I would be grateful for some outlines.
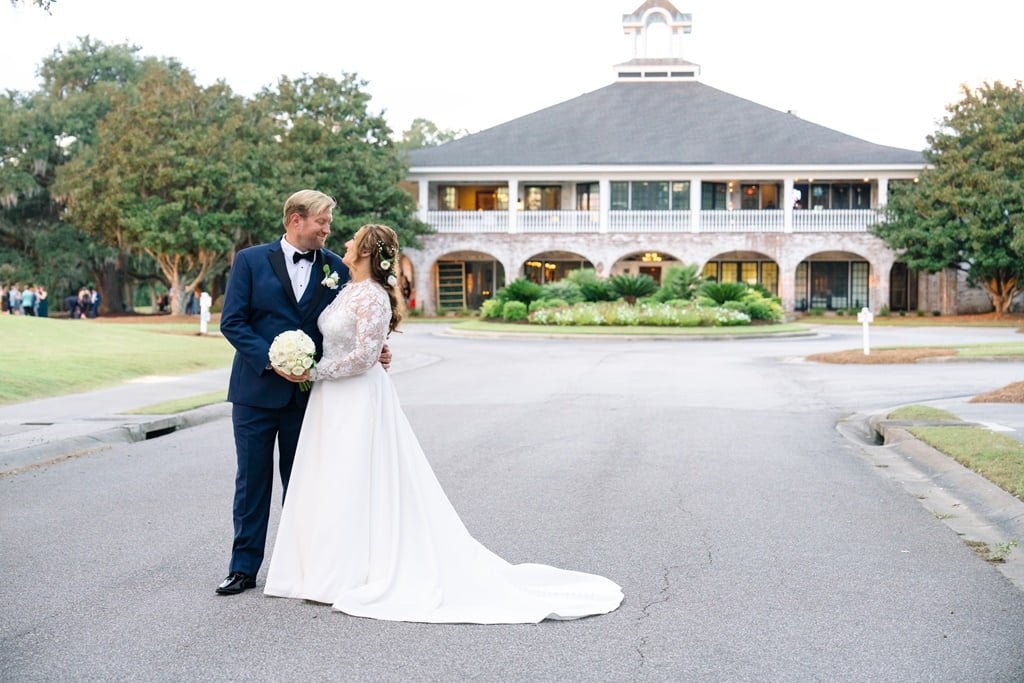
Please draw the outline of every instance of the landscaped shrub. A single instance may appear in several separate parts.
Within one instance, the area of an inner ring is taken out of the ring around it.
[[[773,301],[764,299],[746,302],[746,312],[752,320],[757,320],[777,322],[782,320],[784,315],[781,306]]]
[[[648,296],[654,293],[658,287],[653,278],[645,274],[636,275],[624,273],[609,278],[608,283],[612,291],[618,296],[630,303],[635,302],[638,298]]]
[[[528,309],[531,314],[537,310],[559,308],[570,305],[567,301],[560,299],[540,299],[530,303]]]
[[[815,316],[819,317],[824,315],[826,309],[819,307],[813,307],[808,310],[808,315]]]
[[[503,302],[518,301],[527,305],[533,301],[542,298],[543,290],[541,286],[525,278],[520,278],[511,282],[496,292],[495,297]]]
[[[693,298],[702,282],[698,264],[694,263],[682,266],[671,266],[663,269],[661,284],[659,288],[652,297],[656,302],[664,302],[677,299],[688,300]]]
[[[503,305],[502,314],[503,319],[510,322],[526,320],[528,312],[527,305],[520,301],[508,301]]]
[[[579,285],[571,280],[567,279],[563,279],[558,281],[547,283],[542,286],[541,300],[561,300],[571,304],[580,302],[584,300],[583,294]]]
[[[880,309],[878,316],[881,317],[889,317],[890,315],[890,310],[888,306],[882,306]]]
[[[589,302],[609,301],[613,300],[617,297],[611,290],[607,281],[598,278],[594,269],[582,269],[569,272],[565,279],[574,283],[579,286],[584,301]]]
[[[723,304],[730,301],[740,301],[747,293],[749,288],[744,282],[706,282],[699,288],[699,295],[711,299],[719,305]]]
[[[621,302],[586,302],[556,309],[540,308],[529,314],[530,323],[541,324],[598,326],[603,325],[620,325],[624,326],[647,325],[693,327],[701,325],[741,325],[750,323],[750,317],[744,312],[719,308],[698,308],[691,303],[687,306],[670,305],[666,303],[650,303],[642,305],[633,305]]]
[[[487,319],[494,319],[502,317],[503,302],[495,298],[491,298],[483,302],[480,309],[480,317]]]

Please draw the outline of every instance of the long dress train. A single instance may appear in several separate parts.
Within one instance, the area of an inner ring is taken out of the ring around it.
[[[315,383],[307,407],[265,589],[267,595],[305,599],[328,604],[350,615],[390,620],[441,623],[535,623],[547,618],[570,619],[616,610],[623,597],[620,587],[604,577],[537,564],[511,565],[472,538],[441,488],[401,408],[390,378],[377,361],[389,327],[390,303],[386,291],[372,279],[348,284],[317,321],[324,336],[324,355],[314,370]]]

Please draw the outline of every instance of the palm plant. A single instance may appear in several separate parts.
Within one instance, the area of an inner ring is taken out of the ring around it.
[[[748,291],[748,286],[742,282],[705,282],[700,289],[700,295],[709,299],[713,300],[716,304],[721,305],[729,301],[741,301],[743,297]]]
[[[614,293],[631,304],[636,302],[637,298],[648,296],[654,293],[659,287],[651,276],[644,274],[635,275],[627,273],[611,276],[608,280],[609,286]]]

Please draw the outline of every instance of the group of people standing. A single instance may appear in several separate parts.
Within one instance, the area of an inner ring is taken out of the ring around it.
[[[0,305],[5,313],[12,315],[23,315],[43,317],[48,317],[48,294],[44,286],[28,284],[22,288],[19,284],[15,283],[8,286],[0,287]]]

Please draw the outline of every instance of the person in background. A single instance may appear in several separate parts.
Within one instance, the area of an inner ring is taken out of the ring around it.
[[[38,317],[48,317],[48,304],[47,297],[48,295],[45,286],[39,285],[36,292],[36,301],[35,312]]]
[[[28,284],[22,294],[21,304],[23,314],[27,316],[35,316],[35,302],[36,302],[34,285]]]
[[[20,313],[21,292],[18,287],[17,283],[13,283],[7,293],[8,313],[12,315]]]
[[[81,317],[80,308],[80,297],[73,294],[64,299],[64,307],[67,309],[70,319],[77,319]]]
[[[78,293],[78,305],[77,303],[78,314],[74,317],[82,319],[86,319],[88,313],[91,307],[91,298],[88,287],[81,287]]]
[[[88,310],[88,315],[90,318],[94,318],[98,317],[101,298],[100,292],[95,287],[91,287],[89,292],[90,302],[90,307]]]

